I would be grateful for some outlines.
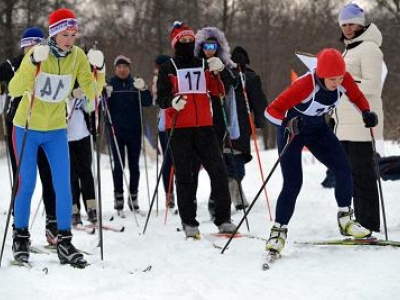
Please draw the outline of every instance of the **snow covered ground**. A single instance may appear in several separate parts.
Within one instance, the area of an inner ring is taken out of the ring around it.
[[[206,237],[198,241],[185,240],[183,233],[176,230],[180,225],[179,216],[169,214],[164,226],[163,193],[160,193],[160,208],[158,216],[153,212],[145,235],[141,235],[145,221],[145,217],[139,217],[140,229],[136,226],[133,215],[126,210],[127,219],[121,219],[115,216],[112,222],[107,221],[114,215],[112,178],[108,158],[102,157],[102,193],[104,222],[115,225],[124,225],[127,229],[122,233],[104,231],[104,261],[100,260],[97,235],[92,236],[80,231],[74,233],[75,246],[94,254],[85,256],[92,265],[83,270],[59,265],[56,254],[31,254],[34,269],[11,266],[11,230],[8,235],[0,275],[0,299],[75,299],[115,299],[180,299],[191,300],[230,299],[400,299],[399,275],[400,269],[400,248],[357,246],[307,246],[295,244],[294,241],[305,241],[340,237],[336,222],[337,211],[332,190],[322,188],[320,184],[325,174],[325,168],[313,159],[308,153],[304,153],[304,187],[298,199],[296,210],[289,226],[288,242],[281,259],[264,272],[261,267],[265,257],[264,242],[256,239],[235,238],[222,256]],[[382,182],[387,216],[389,239],[400,240],[400,215],[399,182]],[[263,193],[249,215],[251,234],[268,238],[271,223]],[[214,233],[218,230],[209,219],[206,205],[209,193],[209,181],[206,173],[202,170],[198,192],[198,218],[202,234]],[[3,236],[10,192],[6,159],[2,158],[0,162],[1,183],[0,188],[0,241]],[[251,201],[261,186],[258,164],[255,158],[247,167],[247,176],[244,181],[244,192]],[[31,230],[33,245],[45,245],[44,220],[41,207],[40,212]],[[269,199],[274,213],[275,201],[281,186],[281,177],[279,167],[267,187]],[[265,177],[269,172],[277,158],[276,150],[261,152]],[[145,171],[143,166],[140,186],[141,206],[145,209],[148,205]],[[151,194],[155,185],[156,171],[155,163],[149,161],[150,186]],[[387,142],[387,155],[400,155],[400,146]],[[39,183],[32,202],[32,213],[36,208],[41,195]],[[235,212],[232,217],[236,224],[241,218],[243,213]],[[226,241],[220,238],[215,242],[223,246]],[[244,223],[240,232],[247,233]],[[42,271],[46,266],[48,273]],[[384,237],[382,232],[378,237]]]

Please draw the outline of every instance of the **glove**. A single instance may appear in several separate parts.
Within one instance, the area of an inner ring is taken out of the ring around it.
[[[182,96],[177,96],[172,99],[172,107],[176,110],[178,111],[182,110],[185,106],[187,101],[182,98]]]
[[[209,68],[210,71],[214,72],[214,74],[215,74],[222,71],[225,67],[221,60],[217,57],[212,57],[207,60],[207,61]]]
[[[78,88],[77,88],[73,90],[72,90],[71,94],[73,98],[78,99],[80,99],[84,97],[85,95],[83,91],[79,86]]]
[[[105,72],[105,63],[104,54],[99,50],[90,49],[88,53],[87,52],[87,57],[90,64],[96,67],[98,71],[102,73]]]
[[[378,117],[376,113],[374,112],[368,111],[370,110],[364,110],[362,114],[363,121],[365,125],[366,129],[367,128],[375,127],[378,123]]]
[[[107,96],[107,97],[111,97],[111,95],[113,91],[113,86],[111,85],[106,85],[105,88]]]
[[[301,133],[304,130],[305,126],[303,119],[300,117],[295,117],[291,119],[289,119],[285,118],[282,123],[282,126],[286,127],[286,131],[287,129],[291,135],[297,135]]]
[[[139,77],[136,77],[134,80],[134,84],[133,82],[134,87],[138,90],[144,90],[145,88],[145,83],[143,79]]]
[[[31,55],[31,62],[35,65],[36,65],[41,62],[46,60],[48,58],[50,50],[50,47],[47,45],[42,45],[40,44],[35,47]]]

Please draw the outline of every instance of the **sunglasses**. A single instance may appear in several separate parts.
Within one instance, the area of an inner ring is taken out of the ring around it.
[[[206,43],[203,45],[203,49],[206,50],[216,50],[218,49],[218,45],[214,43]]]

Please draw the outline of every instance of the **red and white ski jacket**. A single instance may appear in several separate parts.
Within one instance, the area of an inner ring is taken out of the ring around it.
[[[212,76],[204,59],[194,58],[191,62],[181,61],[175,57],[170,63],[163,66],[160,70],[157,84],[158,92],[158,97],[157,101],[160,107],[165,109],[165,115],[166,129],[171,129],[176,115],[176,121],[175,128],[195,127],[212,126],[213,124],[211,100],[208,93],[214,96],[225,95],[224,87],[222,81],[216,76]],[[178,95],[185,95],[186,105],[178,114],[176,110],[171,107],[171,100]]]
[[[335,108],[338,104],[342,94],[346,94],[349,99],[361,112],[370,109],[369,103],[350,74],[346,71],[343,81],[335,91],[330,91],[325,88],[321,79],[317,78],[313,73],[308,73],[301,77],[279,95],[266,109],[264,115],[269,121],[276,125],[281,125],[289,110],[293,109],[296,115],[305,115],[309,117],[316,116],[321,116]]]

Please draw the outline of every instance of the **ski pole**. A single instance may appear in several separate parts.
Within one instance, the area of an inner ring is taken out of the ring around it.
[[[386,219],[386,216],[385,207],[382,189],[382,185],[380,175],[380,170],[378,160],[378,156],[376,148],[376,142],[374,134],[373,128],[370,128],[371,142],[372,140],[373,159],[375,166],[376,178],[377,178],[379,193],[381,205],[384,228],[385,238],[387,242],[388,238],[387,225]]]
[[[107,100],[109,98],[104,98],[103,104],[109,124],[110,129],[113,140],[115,146],[117,157],[119,161],[121,168],[124,181],[126,186],[129,187],[129,186],[125,172],[121,154],[116,136],[115,129],[112,121],[111,114],[108,107]],[[128,201],[130,202],[132,209],[133,207],[133,201],[131,193],[129,193]],[[136,216],[136,213],[132,210],[137,227],[140,227]]]
[[[235,162],[232,141],[230,133],[228,129],[228,123],[226,113],[224,106],[224,96],[221,90],[219,83],[217,83],[219,95],[220,103],[223,115],[224,125],[225,123],[225,137],[227,137],[230,150],[230,153],[232,158],[232,162],[234,169],[235,175],[237,172],[237,167]],[[244,216],[246,216],[246,208],[244,204],[243,192],[242,187],[240,182],[238,181],[239,194],[241,199],[241,204],[242,202]],[[249,223],[247,217],[245,218],[247,230],[250,231]],[[219,73],[217,73],[216,76],[220,83],[222,83],[222,81]]]
[[[267,177],[264,181],[261,187],[253,200],[247,210],[245,214],[240,221],[236,228],[223,248],[221,252],[221,254],[223,254],[231,242],[233,238],[237,233],[239,231],[240,227],[243,223],[244,220],[247,216],[253,207],[256,201],[257,201],[265,186],[267,184],[274,172],[281,160],[281,159],[286,152],[295,135],[293,135],[288,138],[288,140],[286,144],[279,155],[277,161],[276,161]]]
[[[104,253],[103,230],[102,209],[101,186],[100,163],[100,148],[99,150],[100,145],[98,133],[99,118],[98,105],[98,74],[96,66],[92,66],[93,70],[95,99],[94,100],[95,122],[94,127],[92,129],[91,140],[92,154],[94,145],[93,140],[93,136],[96,136],[96,165],[97,189],[94,190],[98,192],[97,193],[98,215],[99,231],[99,239],[100,253],[100,257],[103,262],[104,258]],[[97,48],[97,41],[95,41],[93,45],[93,49],[96,50]],[[89,122],[91,127],[93,127],[93,122]],[[90,113],[89,118],[90,120]]]
[[[149,209],[144,227],[142,235],[143,234],[145,234],[148,224],[152,208],[153,207],[156,196],[160,182],[163,170],[164,170],[166,160],[164,159],[157,179],[156,186],[154,190],[152,198]],[[180,111],[176,111],[172,121],[172,125],[168,139],[167,145],[166,147],[165,156],[167,155],[170,150],[170,143],[173,137],[173,135],[176,125],[177,119]]]
[[[164,226],[166,223],[168,214],[168,210],[171,200],[173,185],[174,168],[175,167],[171,166],[170,171],[169,178],[168,189],[166,203],[166,209],[165,213]]]
[[[7,162],[7,166],[9,178],[10,186],[10,187],[12,191],[13,182],[12,177],[11,164],[10,155],[10,151],[8,141],[10,137],[8,135],[8,127],[5,120],[6,111],[6,107],[5,105],[3,112],[2,119],[4,135],[5,148],[6,152]]]
[[[30,230],[32,230],[34,224],[40,208],[41,204],[43,201],[43,197],[41,197],[38,203],[33,216],[31,221]]]
[[[242,71],[240,65],[238,65],[238,68],[241,81],[243,94],[246,102],[246,107],[249,119],[253,141],[256,152],[258,162],[262,181],[264,181],[264,175],[260,158],[256,131],[254,123],[252,117],[249,102],[248,96],[247,94],[245,81],[243,72]],[[266,188],[264,188],[264,192],[266,199],[269,214],[270,218],[270,221],[272,221],[272,217],[270,205]]]
[[[144,132],[143,112],[141,95],[141,91],[139,89],[138,91],[139,106],[141,125],[141,140],[143,155],[145,165],[146,181],[147,190],[148,200],[149,206],[150,204],[150,196],[149,179],[148,172],[147,159]]]
[[[17,163],[17,167],[14,176],[13,184],[12,188],[11,199],[6,219],[6,223],[4,231],[3,239],[0,252],[0,268],[4,251],[5,243],[10,222],[12,212],[19,183],[18,176],[19,178],[21,167],[22,161],[28,133],[31,115],[32,113],[35,96],[35,90],[36,86],[35,85],[36,79],[33,84],[32,94],[29,95],[30,99],[30,104],[28,109],[27,116],[25,123],[24,132],[22,139],[21,147],[19,155],[16,159]],[[35,80],[39,73],[42,65],[38,62],[36,69],[35,76]],[[17,151],[15,148],[15,152]]]
[[[159,148],[159,141],[160,135],[159,137],[159,132],[157,129],[157,133],[156,152],[156,177],[157,179],[159,168],[159,157],[160,153]],[[158,217],[159,205],[159,195],[157,190],[156,207],[156,214]]]

